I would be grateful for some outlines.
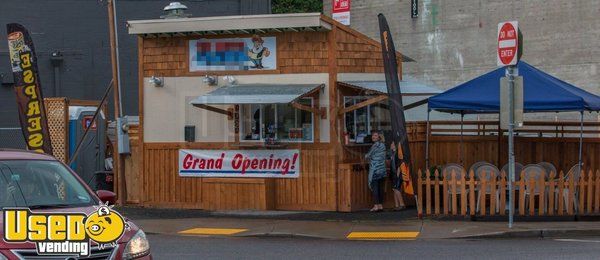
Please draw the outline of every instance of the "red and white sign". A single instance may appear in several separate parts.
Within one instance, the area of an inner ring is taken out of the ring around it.
[[[333,0],[332,2],[333,6],[332,11],[332,18],[337,21],[345,25],[350,25],[350,6],[351,0]]]
[[[179,149],[179,176],[184,177],[242,177],[265,178],[298,178],[300,173],[300,154],[299,150],[195,150]]]
[[[519,43],[518,26],[518,21],[509,21],[509,22],[498,23],[498,39],[497,58],[497,62],[498,66],[503,66],[516,65],[518,61],[518,47]]]

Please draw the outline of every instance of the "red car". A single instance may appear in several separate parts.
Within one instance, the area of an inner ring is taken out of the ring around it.
[[[0,213],[4,215],[4,208],[18,207],[30,209],[32,213],[80,213],[89,214],[96,211],[94,207],[99,205],[100,201],[114,203],[116,195],[112,192],[100,190],[94,193],[80,177],[64,164],[51,156],[37,153],[19,150],[0,150]],[[90,255],[82,258],[101,259],[151,259],[149,243],[143,231],[128,219],[123,218],[129,227],[117,241],[117,247],[99,248],[93,241],[90,245],[89,251]],[[4,236],[5,229],[4,217],[0,217],[0,260],[9,259],[26,259],[38,257],[35,244],[31,242],[15,243],[5,241]],[[77,259],[72,255],[61,256],[40,256],[45,259]]]

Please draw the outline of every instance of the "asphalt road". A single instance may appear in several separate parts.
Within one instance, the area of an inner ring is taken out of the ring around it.
[[[152,252],[155,259],[300,259],[454,259],[598,259],[600,255],[600,237],[591,237],[559,239],[455,240],[378,241],[341,241],[295,238],[243,238],[178,236],[149,234]]]

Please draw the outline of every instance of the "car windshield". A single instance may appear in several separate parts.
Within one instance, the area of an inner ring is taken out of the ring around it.
[[[60,163],[55,161],[31,160],[11,160],[7,161],[0,161],[0,208],[9,207],[28,207],[32,209],[63,207],[73,207],[94,205],[94,201],[92,197],[84,187],[68,169]]]

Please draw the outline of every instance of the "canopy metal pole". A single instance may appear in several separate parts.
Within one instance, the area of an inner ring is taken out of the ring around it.
[[[428,109],[427,113],[427,117],[426,134],[426,153],[425,157],[426,163],[426,171],[429,170],[429,142],[430,124],[430,110]]]
[[[461,125],[460,142],[460,162],[462,166],[463,164],[463,140],[464,122],[464,114],[461,110]]]

